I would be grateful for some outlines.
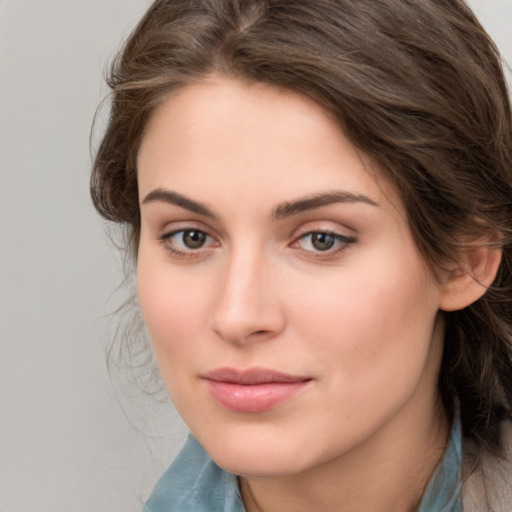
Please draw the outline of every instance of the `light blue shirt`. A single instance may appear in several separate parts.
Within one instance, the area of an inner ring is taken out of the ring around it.
[[[149,500],[144,507],[143,512],[245,512],[236,477],[217,466],[193,436],[189,437],[179,455],[157,483]],[[449,441],[444,455],[429,483],[417,512],[462,512],[461,485],[461,470],[462,458],[461,449],[462,439],[460,421],[455,419]]]

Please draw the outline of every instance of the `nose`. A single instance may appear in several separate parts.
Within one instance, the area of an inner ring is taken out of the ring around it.
[[[278,284],[270,262],[264,261],[263,257],[248,252],[244,253],[233,254],[227,263],[225,270],[219,277],[219,286],[216,303],[213,309],[211,323],[212,329],[222,338],[228,342],[241,345],[252,340],[265,340],[275,337],[285,329],[285,317],[282,307],[278,299]]]

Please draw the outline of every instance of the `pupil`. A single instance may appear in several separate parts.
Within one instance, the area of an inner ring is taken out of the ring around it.
[[[205,242],[206,236],[204,232],[193,230],[185,231],[183,235],[183,242],[188,248],[192,249],[196,249],[201,247]]]
[[[333,235],[325,233],[314,233],[312,236],[312,244],[316,249],[320,251],[324,251],[328,250],[332,248],[335,242],[335,238]]]

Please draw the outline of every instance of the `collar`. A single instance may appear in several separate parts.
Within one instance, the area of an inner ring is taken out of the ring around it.
[[[144,507],[143,512],[245,512],[236,477],[217,466],[194,437],[190,434],[179,455],[157,483],[149,500]],[[462,512],[461,490],[462,438],[460,420],[456,417],[444,455],[430,481],[417,512]]]
[[[453,422],[451,433],[444,455],[437,467],[428,485],[419,508],[417,512],[462,512],[461,479],[462,457],[462,432],[460,420],[457,415]]]

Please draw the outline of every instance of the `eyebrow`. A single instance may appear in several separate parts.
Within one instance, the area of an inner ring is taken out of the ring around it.
[[[337,203],[361,203],[370,205],[376,207],[380,205],[365,195],[352,193],[347,191],[330,191],[332,192],[319,193],[292,201],[282,203],[274,208],[272,212],[272,218],[276,220],[295,215],[310,210]],[[152,191],[143,199],[142,204],[154,202],[162,202],[178,206],[194,213],[213,218],[216,217],[212,210],[204,204],[186,197],[174,191],[159,188]]]
[[[347,191],[333,191],[331,192],[314,194],[294,201],[283,203],[274,208],[272,215],[273,219],[279,219],[301,213],[310,210],[337,203],[361,203],[370,205],[376,207],[380,205],[365,195],[352,193]]]
[[[203,204],[188,198],[176,192],[162,189],[157,189],[152,191],[146,196],[141,204],[145,204],[153,202],[162,202],[178,206],[194,213],[209,217],[215,217],[214,213],[205,205]]]

